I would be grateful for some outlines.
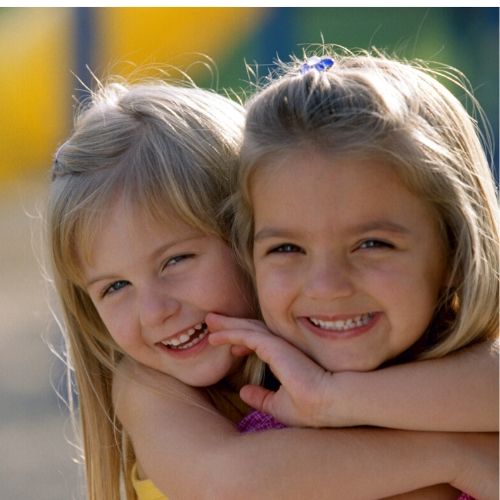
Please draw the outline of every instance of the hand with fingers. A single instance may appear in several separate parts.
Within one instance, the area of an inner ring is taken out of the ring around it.
[[[292,426],[320,427],[323,423],[321,417],[332,404],[330,400],[333,374],[325,370],[290,343],[270,332],[262,321],[228,317],[213,313],[209,313],[206,318],[210,333],[209,342],[213,345],[232,344],[235,355],[243,355],[253,351],[263,361],[268,365],[281,384],[276,393],[260,386],[246,385],[240,391],[241,398],[248,404],[258,410],[270,414],[282,423]]]

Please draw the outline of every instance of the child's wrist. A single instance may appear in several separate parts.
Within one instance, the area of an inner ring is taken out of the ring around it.
[[[361,425],[366,424],[362,420],[362,416],[357,409],[356,401],[362,382],[362,373],[358,372],[338,372],[340,373],[329,374],[329,378],[323,391],[323,396],[318,409],[315,427],[339,427]]]

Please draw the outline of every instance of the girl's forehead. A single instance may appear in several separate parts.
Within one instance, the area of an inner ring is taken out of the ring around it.
[[[250,173],[248,180],[251,187],[259,178],[268,177],[270,179],[277,174],[286,176],[288,171],[293,171],[294,166],[299,164],[305,167],[310,167],[311,175],[318,163],[326,169],[334,169],[339,164],[343,165],[348,164],[352,166],[353,172],[355,172],[357,165],[373,164],[375,166],[380,165],[386,167],[391,167],[395,174],[404,182],[403,173],[397,166],[386,157],[373,151],[364,150],[346,151],[341,151],[313,145],[305,145],[305,146],[267,156],[256,163]]]
[[[121,240],[124,245],[129,241],[131,245],[140,240],[153,242],[158,239],[167,240],[173,243],[179,241],[207,236],[220,238],[220,234],[216,230],[214,222],[214,228],[210,227],[193,214],[183,213],[167,202],[152,204],[141,203],[121,196],[112,200],[98,212],[91,216],[81,228],[77,238],[80,242],[79,249],[80,258],[87,263],[92,261],[93,255],[98,247],[103,248],[102,242],[106,240],[111,246],[116,240]]]
[[[273,206],[277,209],[293,204],[297,199],[310,200],[307,206],[327,201],[332,210],[335,204],[342,203],[334,210],[341,211],[345,204],[350,205],[352,200],[345,196],[347,192],[358,197],[359,206],[353,207],[357,213],[365,213],[364,207],[371,203],[373,210],[392,212],[397,204],[416,204],[436,222],[440,219],[437,209],[424,194],[413,188],[404,173],[405,169],[397,166],[391,161],[375,155],[353,154],[332,155],[319,151],[303,151],[293,155],[289,155],[261,167],[254,172],[250,188],[250,199],[254,210],[263,206],[263,198],[274,198],[265,202],[266,207]]]
[[[150,225],[168,225],[173,226],[177,225],[181,226],[186,224],[186,219],[181,212],[171,201],[166,198],[156,200],[152,198],[137,197],[133,194],[119,193],[113,196],[100,212],[99,219],[99,227],[104,228],[109,224],[115,224],[117,220],[126,220],[135,225],[139,223]]]
[[[271,182],[280,175],[284,176],[293,175],[293,166],[300,164],[306,167],[303,171],[303,178],[307,180],[308,176],[313,175],[319,162],[324,167],[324,171],[335,170],[338,165],[349,165],[354,176],[358,171],[360,166],[370,165],[373,170],[378,172],[380,177],[390,176],[392,180],[425,201],[432,197],[428,194],[433,192],[433,185],[438,181],[437,176],[426,175],[424,168],[409,166],[400,162],[389,152],[379,148],[375,145],[349,149],[340,149],[317,145],[311,143],[286,151],[266,156],[256,163],[249,169],[246,179],[246,189],[251,198],[255,195],[255,186],[260,182]],[[306,171],[310,168],[310,174]]]

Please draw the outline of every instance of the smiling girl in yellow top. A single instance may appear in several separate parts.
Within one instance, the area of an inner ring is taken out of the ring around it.
[[[237,263],[228,242],[233,215],[226,205],[241,143],[244,114],[240,106],[212,92],[154,82],[130,85],[112,84],[101,87],[78,116],[73,133],[55,156],[49,208],[49,236],[55,283],[63,305],[70,363],[76,375],[87,482],[87,499],[115,500],[121,497],[122,478],[128,498],[162,496],[151,483],[132,480],[149,478],[172,499],[211,498],[305,498],[314,490],[316,498],[330,498],[333,490],[342,498],[382,497],[443,482],[468,490],[471,483],[490,485],[488,470],[482,466],[491,448],[487,437],[363,429],[349,430],[285,429],[279,432],[239,434],[234,426],[250,409],[237,399],[240,386],[259,379],[260,363],[237,356],[229,346],[213,346],[208,342],[207,313],[254,318],[256,312],[247,277]],[[455,363],[460,367],[476,355],[471,352]]]

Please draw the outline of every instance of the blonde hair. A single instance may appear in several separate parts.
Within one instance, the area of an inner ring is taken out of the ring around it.
[[[61,302],[68,350],[68,365],[74,371],[79,399],[79,410],[86,470],[87,496],[89,500],[115,500],[120,498],[120,483],[123,477],[128,498],[135,498],[130,479],[130,471],[134,457],[125,433],[114,416],[111,390],[113,373],[123,353],[108,333],[82,283],[81,260],[90,258],[93,239],[110,204],[119,195],[158,220],[172,212],[188,224],[228,241],[232,214],[221,209],[230,192],[230,173],[235,168],[241,143],[244,113],[240,105],[213,92],[189,86],[174,86],[160,81],[130,84],[114,82],[101,86],[77,113],[73,133],[56,153],[53,166],[47,218],[48,243],[55,286]],[[253,358],[247,365],[247,373],[259,372],[261,365]]]
[[[264,168],[268,160],[274,160],[291,151],[312,147],[327,154],[359,153],[381,157],[392,164],[407,187],[431,204],[437,212],[448,253],[450,283],[443,292],[431,324],[410,356],[421,358],[439,357],[474,342],[496,338],[498,334],[498,268],[499,260],[498,209],[494,182],[476,123],[459,101],[437,78],[442,77],[458,87],[482,118],[482,113],[463,76],[451,68],[443,66],[434,70],[420,61],[408,62],[390,58],[375,50],[352,52],[345,49],[323,46],[321,56],[333,59],[334,63],[330,69],[301,71],[303,62],[296,59],[289,65],[283,65],[278,74],[250,99],[247,105],[247,117],[237,182],[239,189],[233,200],[237,206],[234,232],[238,247],[250,270],[253,245],[253,217],[250,190],[252,177],[257,170]]]

